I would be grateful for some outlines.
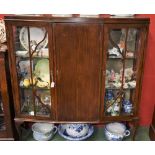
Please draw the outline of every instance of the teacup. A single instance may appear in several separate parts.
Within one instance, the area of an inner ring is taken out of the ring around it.
[[[130,135],[130,131],[126,129],[126,126],[122,123],[114,122],[116,123],[110,123],[106,125],[104,130],[105,132],[105,136],[107,140],[112,141],[120,141],[125,137],[129,136]]]
[[[56,134],[57,130],[57,127],[50,123],[34,123],[32,126],[33,136],[35,140],[40,141],[47,141],[51,139],[52,139],[52,137]]]

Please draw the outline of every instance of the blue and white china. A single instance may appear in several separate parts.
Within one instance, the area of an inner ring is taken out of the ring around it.
[[[123,109],[125,113],[131,113],[133,108],[132,103],[131,104],[130,100],[124,100],[123,103]]]
[[[106,139],[110,141],[119,141],[123,140],[123,138],[128,136],[130,135],[130,131],[126,129],[126,127],[123,123],[113,122],[115,123],[110,123],[105,126],[104,130]]]
[[[50,123],[35,123],[32,125],[33,137],[34,139],[38,141],[46,141],[51,140],[56,133],[57,131],[57,127]]]
[[[94,127],[92,125],[86,124],[60,124],[58,127],[58,131],[59,135],[68,140],[78,141],[87,139],[89,137],[93,134],[94,130]]]
[[[107,90],[106,93],[106,97],[105,95],[106,100],[110,100],[114,98],[114,95],[112,90]]]
[[[67,134],[71,136],[72,137],[81,137],[86,135],[89,129],[89,125],[87,124],[67,124],[66,127],[67,127],[66,130]]]

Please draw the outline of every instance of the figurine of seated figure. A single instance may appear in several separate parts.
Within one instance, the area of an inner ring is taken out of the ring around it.
[[[117,48],[113,47],[113,48],[108,50],[109,55],[111,56],[115,56],[119,57],[120,55],[120,53],[119,53]]]

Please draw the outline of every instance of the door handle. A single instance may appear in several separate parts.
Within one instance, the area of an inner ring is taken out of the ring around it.
[[[53,71],[51,71],[51,88],[54,88],[55,86],[54,78],[53,75]]]

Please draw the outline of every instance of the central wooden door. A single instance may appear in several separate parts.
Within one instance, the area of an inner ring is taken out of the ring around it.
[[[101,71],[102,35],[102,24],[85,24],[79,23],[81,24],[71,23],[58,23],[54,24],[53,28],[55,44],[56,66],[56,76],[57,82],[56,80],[57,100],[57,119],[60,121],[98,121],[100,116],[100,87]]]

